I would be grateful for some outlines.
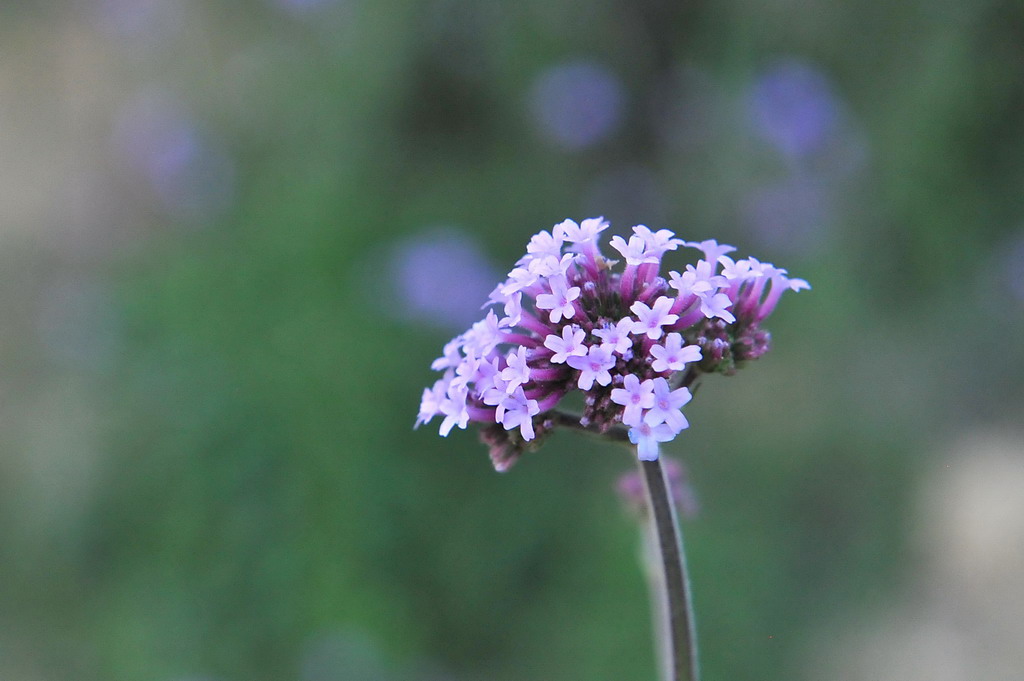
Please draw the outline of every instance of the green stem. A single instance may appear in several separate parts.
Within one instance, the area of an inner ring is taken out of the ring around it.
[[[672,644],[668,629],[669,621],[668,605],[665,590],[664,572],[655,524],[649,513],[645,513],[641,521],[642,549],[641,562],[647,579],[651,609],[651,617],[659,679],[663,681],[674,681],[674,657],[672,653]]]
[[[681,531],[667,478],[660,461],[639,461],[641,472],[645,485],[651,518],[657,538],[663,572],[664,599],[668,606],[668,636],[670,640],[672,681],[699,681],[695,623]]]
[[[667,627],[655,626],[656,635],[662,637],[660,631],[665,628],[667,643],[659,639],[659,651],[666,648],[671,661],[664,666],[671,670],[668,681],[699,681],[695,623],[681,531],[667,478],[660,461],[638,461],[644,482],[654,537],[654,553],[660,557],[659,573],[662,579],[652,582],[653,587],[662,591],[653,598],[654,617],[661,617],[667,609]],[[602,431],[592,426],[581,426],[578,416],[552,409],[546,416],[552,426],[561,426],[622,443],[630,443],[628,429],[620,424]],[[699,374],[692,369],[685,373],[681,384],[691,386]]]
[[[628,429],[621,425],[616,425],[603,431],[591,426],[584,426],[580,424],[580,416],[556,410],[545,413],[552,425],[567,428],[598,437],[604,440],[626,444],[630,444]]]

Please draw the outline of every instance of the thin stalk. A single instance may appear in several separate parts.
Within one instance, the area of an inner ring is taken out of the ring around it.
[[[667,670],[666,681],[699,681],[699,672],[694,615],[681,531],[667,478],[660,461],[638,461],[646,492],[651,529],[653,553],[656,557],[658,577],[649,580],[652,590],[652,613],[661,623],[655,627],[660,667]],[[629,443],[628,429],[619,424],[604,431],[580,424],[578,416],[555,410],[546,413],[552,425],[566,427],[608,440]],[[682,384],[689,387],[700,373],[692,369],[684,374]]]
[[[670,641],[672,681],[699,681],[695,623],[690,587],[683,548],[682,535],[667,478],[660,461],[639,461],[642,477],[644,481],[651,520],[654,526],[663,571],[664,601],[668,607],[668,637]],[[657,610],[661,606],[656,602],[651,605]]]
[[[659,679],[663,681],[674,681],[674,661],[671,638],[669,634],[669,613],[661,555],[656,528],[650,513],[645,513],[640,521],[641,529],[641,563],[647,580],[651,610],[651,617]]]
[[[604,431],[592,426],[581,426],[579,415],[572,414],[556,410],[551,410],[547,414],[553,425],[567,428],[595,436],[608,441],[630,444],[628,429],[621,425],[616,425]]]

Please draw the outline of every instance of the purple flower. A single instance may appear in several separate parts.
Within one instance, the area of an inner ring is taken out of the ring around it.
[[[704,254],[704,262],[712,263],[716,263],[720,256],[736,251],[736,247],[724,244],[720,244],[714,239],[697,242],[684,242],[684,246],[701,250]]]
[[[670,286],[681,293],[691,293],[701,295],[716,292],[726,281],[724,276],[716,275],[714,265],[718,258],[712,261],[702,260],[698,262],[697,266],[687,265],[686,270],[681,274],[674,271],[670,272]],[[712,249],[716,252],[721,249]]]
[[[570,356],[567,361],[570,367],[580,370],[578,385],[579,389],[586,391],[591,389],[595,381],[599,384],[605,386],[610,385],[612,378],[609,370],[615,366],[615,360],[611,352],[607,347],[595,345],[589,348],[587,355],[583,356]]]
[[[666,378],[658,377],[653,380],[653,406],[644,413],[644,422],[649,425],[666,424],[676,433],[688,427],[687,421],[681,412],[681,408],[690,401],[691,395],[688,389],[684,387],[672,390]]]
[[[522,294],[518,292],[508,297],[504,304],[503,309],[506,316],[499,321],[499,326],[512,328],[519,325],[522,318]]]
[[[616,354],[623,355],[633,347],[633,339],[629,337],[633,330],[635,324],[634,320],[629,317],[624,317],[616,323],[593,331],[594,335],[603,341],[602,345],[607,347]]]
[[[754,278],[763,276],[759,261],[754,258],[743,259],[737,262],[727,256],[723,255],[717,258],[722,267],[722,276],[727,279],[734,279]]]
[[[495,407],[495,421],[499,423],[503,420],[504,406],[509,394],[506,381],[501,378],[500,374],[495,374],[489,381],[476,385],[476,390],[481,393],[481,401],[486,405]]]
[[[664,253],[671,250],[675,250],[684,243],[681,239],[676,238],[670,230],[664,229],[653,232],[647,227],[643,225],[637,225],[633,227],[634,234],[641,239],[645,245],[646,252],[657,257],[653,262],[659,262]]]
[[[570,254],[565,254],[560,258],[550,255],[535,258],[529,262],[529,270],[540,277],[551,278],[559,276],[566,277],[575,257]]]
[[[786,271],[753,258],[733,259],[724,255],[735,249],[713,241],[683,242],[668,231],[636,226],[629,241],[615,236],[610,242],[627,260],[621,274],[615,271],[615,262],[602,255],[597,239],[608,223],[597,217],[577,223],[568,219],[535,236],[504,282],[492,290],[486,306],[503,310],[503,317],[490,308],[482,319],[448,343],[432,367],[444,375],[422,394],[416,426],[442,415],[441,435],[472,422],[488,424],[481,433],[496,467],[503,471],[520,457],[526,443],[540,438],[560,421],[550,414],[566,395],[578,390],[585,394],[581,426],[603,433],[624,423],[641,459],[657,458],[659,446],[689,426],[681,410],[692,396],[686,386],[701,373],[732,373],[745,360],[755,359],[768,350],[770,337],[761,325],[785,292],[808,288],[806,281],[787,277]],[[706,257],[672,275],[669,284],[659,274],[662,255],[684,244],[701,250]]]
[[[520,386],[529,382],[530,378],[530,368],[527,363],[526,352],[526,348],[520,347],[514,352],[509,354],[507,358],[507,367],[500,372],[501,379],[508,383],[506,391],[510,393]]]
[[[446,437],[454,426],[458,425],[459,429],[465,429],[469,419],[469,415],[467,407],[468,389],[466,385],[452,382],[446,391],[446,396],[441,402],[438,409],[445,417],[440,427],[440,435]]]
[[[537,258],[548,256],[553,257],[558,261],[561,256],[561,250],[565,240],[564,235],[555,236],[550,232],[545,230],[540,232],[532,238],[527,247],[527,251],[529,255]],[[556,227],[555,234],[560,234]]]
[[[570,219],[565,220],[554,227],[553,231],[556,236],[561,235],[565,241],[576,244],[583,244],[594,243],[597,239],[600,233],[605,230],[610,225],[601,218],[591,218],[584,220],[579,224]]]
[[[644,422],[630,429],[628,435],[631,442],[637,446],[638,458],[643,461],[652,461],[659,459],[659,443],[670,441],[677,435],[667,424],[651,425]]]
[[[459,366],[463,360],[461,352],[464,346],[465,335],[459,335],[443,347],[442,356],[434,360],[430,367],[437,372],[448,368],[454,368]]]
[[[657,299],[652,307],[638,301],[631,306],[630,310],[638,317],[639,321],[634,323],[633,332],[639,334],[644,333],[652,340],[658,340],[663,334],[662,326],[669,326],[679,319],[677,315],[669,313],[673,302],[671,298],[663,296]]]
[[[536,299],[537,309],[550,310],[550,323],[557,324],[563,316],[568,319],[573,317],[575,312],[572,302],[580,297],[580,287],[568,287],[565,277],[557,277],[550,280],[551,294],[539,294]]]
[[[649,379],[641,382],[636,375],[630,374],[623,379],[623,388],[613,389],[610,396],[611,401],[624,407],[622,417],[622,422],[627,425],[638,427],[643,420],[642,410],[652,408],[654,404],[653,381]]]
[[[550,334],[544,339],[544,346],[556,353],[549,359],[553,363],[565,363],[569,356],[582,356],[587,354],[587,347],[582,344],[587,334],[576,325],[563,327],[561,336]]]
[[[446,392],[450,378],[446,381],[445,379],[438,379],[432,388],[424,389],[418,416],[414,426],[416,428],[429,421],[441,412],[440,407],[446,396]]]
[[[488,310],[484,320],[475,323],[465,335],[467,344],[481,355],[486,355],[492,350],[504,339],[505,333],[496,314],[492,310]]]
[[[628,265],[638,266],[645,263],[656,263],[660,262],[660,254],[655,254],[648,251],[648,243],[642,238],[638,236],[630,237],[628,244],[622,237],[616,236],[610,240],[610,245],[618,251],[624,258]]]
[[[507,396],[503,403],[504,413],[501,420],[503,427],[508,430],[518,427],[520,428],[523,439],[527,441],[532,440],[535,436],[532,417],[539,413],[538,401],[527,398],[522,387],[517,387],[513,394]]]
[[[704,295],[700,297],[700,310],[708,319],[718,317],[729,323],[735,322],[736,320],[733,314],[727,309],[732,305],[732,301],[727,294],[716,292],[711,295]]]
[[[700,347],[693,345],[688,345],[684,347],[681,333],[671,333],[666,336],[664,345],[654,345],[650,347],[651,356],[655,358],[652,367],[656,372],[679,371],[683,369],[687,363],[699,361],[701,357]]]

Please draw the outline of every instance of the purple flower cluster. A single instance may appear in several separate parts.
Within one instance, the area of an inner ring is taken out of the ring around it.
[[[760,324],[773,310],[784,291],[810,288],[805,280],[789,278],[785,271],[752,258],[734,260],[727,255],[736,249],[713,241],[685,242],[666,229],[655,231],[638,224],[628,241],[617,235],[608,242],[626,264],[621,272],[613,271],[618,262],[602,255],[597,239],[609,224],[596,217],[578,223],[569,219],[535,235],[505,282],[491,293],[485,318],[448,343],[431,368],[444,374],[432,387],[424,390],[416,426],[442,415],[440,434],[446,437],[453,427],[466,428],[470,421],[487,424],[480,436],[491,448],[491,458],[498,470],[508,469],[525,447],[556,425],[551,411],[567,395],[577,389],[585,396],[580,426],[603,434],[621,422],[642,460],[658,459],[659,443],[671,440],[689,424],[680,409],[692,398],[688,387],[699,373],[732,373],[739,362],[757,358],[769,349],[770,336]],[[697,249],[705,256],[682,272],[670,271],[667,280],[659,274],[663,255],[681,246]]]

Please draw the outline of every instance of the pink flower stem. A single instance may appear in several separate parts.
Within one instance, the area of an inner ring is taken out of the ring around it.
[[[537,334],[542,338],[553,332],[549,326],[528,313],[524,312],[521,315],[519,327],[520,326]]]
[[[531,379],[538,382],[555,381],[563,377],[568,370],[567,366],[552,366],[543,368],[535,368],[531,367]]]
[[[510,333],[502,336],[501,340],[506,343],[510,343],[515,345],[519,345],[530,348],[537,348],[542,342],[538,339],[524,334],[514,333]]]
[[[624,304],[628,307],[634,300],[634,291],[636,280],[637,266],[628,264],[625,268],[620,280],[620,294]]]

